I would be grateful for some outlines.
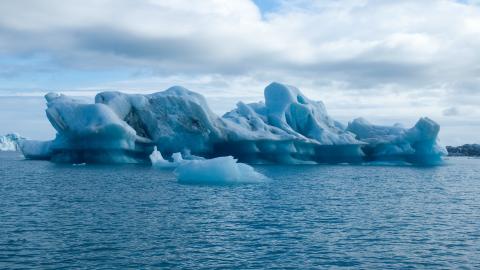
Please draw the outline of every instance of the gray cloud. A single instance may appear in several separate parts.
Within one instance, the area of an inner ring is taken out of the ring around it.
[[[444,110],[442,111],[444,112],[442,112],[444,116],[457,116],[459,115],[459,111],[458,108],[454,107],[449,107],[451,108],[448,108]]]
[[[421,1],[407,0],[403,1],[355,0],[336,1],[278,0],[279,6],[262,15],[256,6],[249,0],[225,1],[203,0],[144,0],[140,1],[106,0],[63,1],[59,0],[19,0],[15,1],[0,1],[0,77],[3,89],[11,85],[23,89],[47,89],[58,82],[67,71],[72,80],[58,84],[76,90],[91,89],[121,89],[132,92],[158,90],[173,84],[183,84],[210,96],[236,97],[240,96],[261,98],[261,89],[270,81],[283,81],[300,87],[312,97],[325,100],[327,106],[337,113],[346,117],[378,113],[383,116],[371,116],[383,120],[403,121],[395,118],[403,114],[406,120],[426,115],[442,120],[453,114],[451,109],[466,105],[473,107],[465,117],[477,118],[480,114],[475,108],[480,100],[480,8],[475,1]],[[104,74],[122,69],[121,76],[103,78],[85,85],[80,73]]]
[[[374,89],[386,84],[396,84],[404,87],[406,91],[414,87],[451,84],[469,80],[478,74],[480,57],[476,49],[480,43],[478,28],[480,24],[480,9],[453,1],[408,1],[396,2],[374,1],[346,1],[341,3],[320,1],[302,1],[284,2],[278,10],[263,19],[253,4],[247,0],[229,2],[205,1],[137,1],[88,1],[79,5],[57,0],[24,0],[0,3],[0,39],[9,41],[0,45],[0,50],[6,55],[45,54],[51,57],[52,65],[80,68],[109,68],[123,65],[138,69],[146,69],[163,74],[215,74],[256,76],[260,73],[268,73],[273,78],[282,78],[287,74],[302,80],[316,76],[343,82],[345,86],[363,89]]]

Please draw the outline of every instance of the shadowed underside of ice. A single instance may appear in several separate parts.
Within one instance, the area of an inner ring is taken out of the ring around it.
[[[295,87],[272,82],[265,90],[265,102],[246,104],[239,101],[237,108],[220,117],[210,110],[203,96],[178,86],[151,95],[139,95],[116,92],[104,92],[97,95],[94,104],[88,104],[53,93],[47,95],[47,117],[57,131],[56,139],[45,143],[27,141],[22,149],[26,157],[47,157],[53,161],[78,163],[87,162],[148,162],[154,146],[165,155],[156,158],[170,159],[173,153],[211,158],[222,156],[232,156],[241,162],[254,163],[280,163],[299,164],[322,163],[358,163],[378,159],[398,159],[413,163],[427,163],[431,160],[439,160],[443,152],[436,142],[439,126],[428,118],[422,118],[414,128],[408,130],[397,127],[381,127],[372,125],[362,120],[354,120],[347,129],[328,115],[323,102],[309,100]]]

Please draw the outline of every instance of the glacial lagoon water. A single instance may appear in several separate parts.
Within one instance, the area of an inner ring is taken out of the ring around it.
[[[148,166],[80,166],[52,164],[48,162],[23,160],[20,153],[0,153],[0,269],[28,268],[43,269],[141,269],[145,268],[186,269],[302,269],[343,268],[347,269],[480,268],[480,159],[462,158],[448,158],[446,165],[437,167],[320,165],[316,166],[254,166],[272,180],[262,183],[227,186],[189,185],[178,183],[170,170],[154,170]]]

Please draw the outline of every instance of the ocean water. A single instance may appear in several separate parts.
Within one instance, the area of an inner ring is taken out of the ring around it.
[[[256,166],[256,169],[273,180],[264,183],[229,186],[188,185],[178,183],[170,170],[156,170],[146,166],[83,166],[59,165],[41,161],[26,161],[17,153],[0,153],[0,269],[34,268],[39,269],[162,269],[304,269],[343,268],[347,269],[472,268],[480,268],[480,159],[450,158],[445,166],[435,167],[387,166]]]

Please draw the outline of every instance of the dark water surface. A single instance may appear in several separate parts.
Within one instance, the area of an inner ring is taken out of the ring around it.
[[[374,268],[392,269],[419,268],[480,268],[480,159],[451,158],[444,167],[345,166],[260,166],[256,169],[273,179],[268,183],[231,186],[199,186],[178,184],[172,172],[156,170],[145,166],[81,166],[59,165],[41,161],[24,161],[18,153],[0,153],[0,269],[30,268],[41,269],[140,269],[144,268],[203,269],[229,268],[233,269],[288,268],[304,269],[335,268],[369,269]]]

